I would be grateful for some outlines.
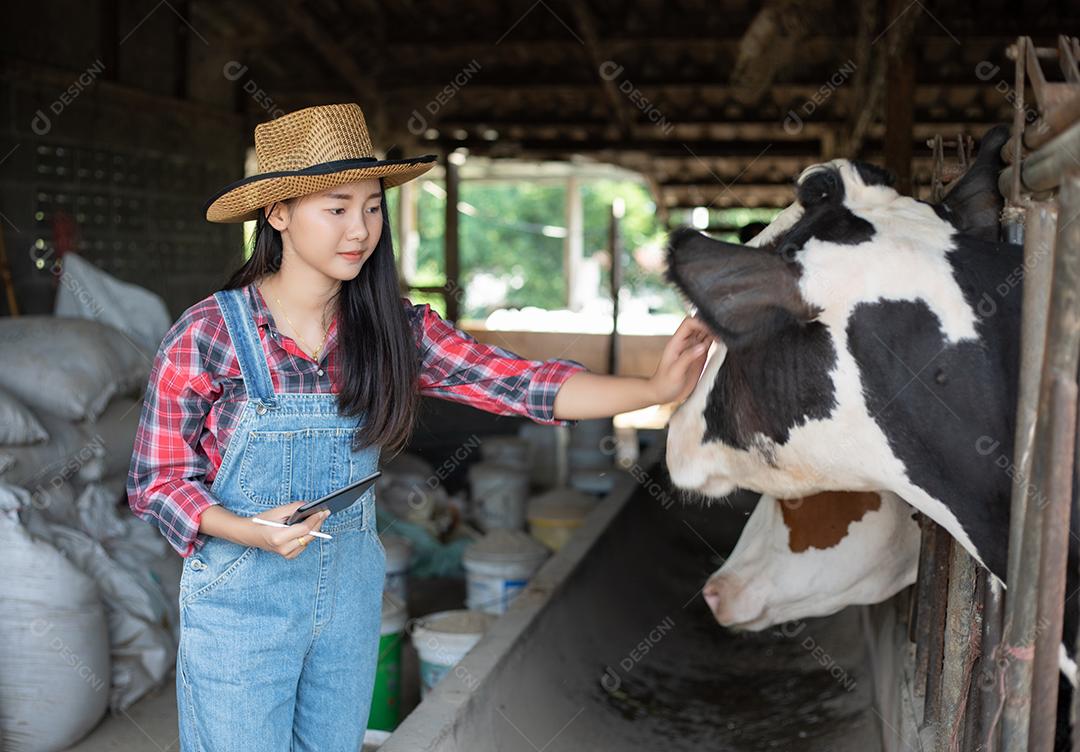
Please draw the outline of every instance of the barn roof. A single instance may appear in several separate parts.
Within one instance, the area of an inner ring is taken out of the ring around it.
[[[865,116],[884,86],[882,71],[890,43],[913,34],[916,53],[914,108],[915,181],[928,183],[931,165],[925,140],[934,134],[978,133],[1011,117],[1005,49],[1022,27],[1039,42],[1076,23],[1062,16],[1068,3],[1025,10],[1004,2],[910,5],[887,26],[876,14],[876,3],[821,0],[710,3],[699,0],[624,2],[619,0],[420,3],[377,3],[367,0],[270,3],[242,0],[230,3],[196,3],[193,21],[233,40],[262,87],[284,109],[343,99],[361,100],[381,141],[405,150],[445,151],[463,147],[477,155],[561,160],[575,155],[632,168],[645,176],[663,206],[775,206],[788,202],[791,178],[812,161],[857,153],[872,159],[880,155],[883,127]],[[287,15],[289,23],[277,23],[277,12]]]

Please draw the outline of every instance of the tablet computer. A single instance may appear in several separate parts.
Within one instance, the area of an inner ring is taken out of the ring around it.
[[[381,471],[377,471],[370,475],[320,498],[306,503],[299,508],[286,520],[285,524],[291,525],[327,508],[332,513],[345,509],[367,492],[381,474]]]

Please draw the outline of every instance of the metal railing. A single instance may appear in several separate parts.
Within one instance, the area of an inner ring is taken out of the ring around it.
[[[916,643],[914,690],[923,699],[920,737],[924,750],[968,752],[1049,752],[1053,749],[1058,712],[1059,654],[1066,595],[1067,562],[1076,450],[1078,356],[1080,352],[1080,68],[1080,41],[1062,35],[1056,47],[1042,49],[1023,36],[1007,52],[1016,65],[1015,87],[1010,96],[1016,110],[1012,136],[1001,151],[1008,166],[999,177],[999,188],[1007,200],[1001,235],[1024,246],[1019,392],[1014,447],[1007,592],[937,525],[924,518],[921,556],[908,636]],[[963,136],[950,143],[938,137],[929,143],[935,153],[934,199],[940,199],[945,183],[958,177],[971,159]],[[1057,62],[1064,80],[1049,82],[1041,65]],[[945,149],[956,147],[959,166],[944,164]],[[1025,90],[1029,84],[1036,102],[1025,105]],[[1074,752],[1080,752],[1080,733],[1074,733]],[[1073,716],[1080,717],[1079,701]]]

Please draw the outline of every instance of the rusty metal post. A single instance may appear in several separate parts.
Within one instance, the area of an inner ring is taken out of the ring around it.
[[[1043,404],[1047,410],[1041,417],[1037,436],[1036,475],[1034,479],[1045,496],[1046,509],[1043,515],[1043,537],[1039,567],[1040,575],[1033,670],[1029,752],[1053,752],[1055,739],[1058,691],[1059,656],[1062,634],[1069,527],[1076,423],[1077,387],[1075,377],[1049,373]],[[1072,346],[1073,352],[1061,359],[1071,358],[1075,369],[1076,336],[1070,335],[1062,348],[1050,347],[1060,351]],[[1076,310],[1068,317],[1075,331],[1080,332],[1080,310]],[[1073,283],[1080,283],[1080,275],[1075,275]]]
[[[1009,588],[1005,601],[1005,614],[1000,660],[1004,667],[1004,686],[1006,700],[1001,719],[1001,752],[1023,752],[1027,749],[1030,702],[1031,663],[1035,620],[1039,531],[1038,520],[1029,522],[1027,484],[1031,469],[1034,431],[1043,356],[1057,214],[1055,207],[1046,203],[1037,203],[1030,206],[1025,222],[1024,264],[1019,391],[1014,442],[1013,476],[1007,580]]]
[[[1039,552],[1038,593],[1029,742],[1029,752],[1049,752],[1053,750],[1058,686],[1058,659],[1062,632],[1076,424],[1077,366],[1080,353],[1080,170],[1075,168],[1063,177],[1058,198],[1060,214],[1054,259],[1031,480],[1036,496],[1029,499],[1029,516],[1034,508],[1040,508],[1042,540]]]

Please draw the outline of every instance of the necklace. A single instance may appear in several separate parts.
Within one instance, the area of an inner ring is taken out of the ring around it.
[[[318,363],[319,354],[327,339],[330,325],[327,325],[322,338],[318,346],[312,349],[309,344],[300,337],[297,327],[292,323],[279,298],[274,295],[276,301],[281,309],[282,313],[290,327],[293,331],[296,338],[311,354],[312,358]]]

